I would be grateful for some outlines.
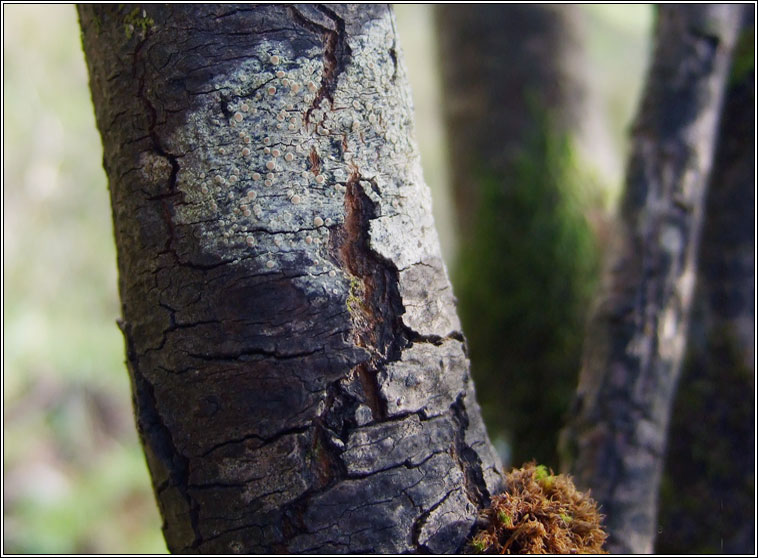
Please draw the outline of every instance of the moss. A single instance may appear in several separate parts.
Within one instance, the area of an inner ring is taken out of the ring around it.
[[[754,71],[754,62],[755,28],[751,25],[740,33],[733,57],[732,66],[729,79],[729,85],[734,86],[739,84]]]
[[[499,510],[497,516],[500,523],[507,527],[511,527],[512,525],[512,518],[508,513],[503,510]]]
[[[472,177],[478,205],[470,237],[461,251],[453,276],[463,328],[469,343],[472,367],[485,417],[493,435],[510,438],[515,463],[533,458],[556,466],[557,433],[575,388],[580,361],[584,321],[599,273],[599,252],[597,242],[584,212],[588,207],[597,208],[600,204],[595,196],[595,182],[582,170],[569,137],[556,133],[548,117],[535,115],[535,132],[505,173],[497,173],[483,161]]]
[[[483,513],[485,527],[472,538],[468,551],[476,553],[541,554],[592,553],[605,553],[602,547],[607,536],[601,526],[602,517],[598,512],[596,503],[588,495],[577,491],[569,476],[555,475],[544,466],[531,462],[519,469],[514,469],[505,476],[507,491],[494,497],[490,506]]]
[[[546,465],[537,465],[535,472],[535,479],[540,482],[547,478],[550,474],[547,469]]]
[[[148,17],[146,11],[138,7],[136,7],[124,17],[124,29],[127,39],[131,38],[136,30],[139,30],[142,37],[144,37],[147,32],[155,23],[151,17]]]
[[[364,298],[364,290],[363,285],[359,278],[352,276],[350,278],[350,287],[346,303],[348,311],[352,314],[360,313],[365,305]]]

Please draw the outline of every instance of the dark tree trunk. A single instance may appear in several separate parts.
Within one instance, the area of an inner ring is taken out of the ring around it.
[[[687,323],[695,279],[696,257],[706,187],[731,53],[739,25],[740,5],[664,5],[659,8],[652,64],[633,134],[633,146],[615,242],[596,311],[588,329],[575,409],[563,441],[570,467],[581,487],[591,489],[607,517],[610,552],[652,552],[656,525],[656,505],[671,407],[685,344]]]
[[[755,554],[755,359],[755,131],[754,6],[747,6],[743,18],[743,26],[731,70],[708,193],[698,264],[697,282],[685,362],[673,412],[661,496],[660,531],[656,543],[656,551],[664,553]]]
[[[596,274],[596,256],[591,232],[574,197],[580,177],[576,171],[582,164],[579,146],[588,97],[581,74],[580,8],[568,5],[489,5],[476,7],[447,4],[436,8],[452,185],[457,220],[461,234],[453,278],[460,313],[470,348],[472,371],[480,390],[483,412],[491,434],[508,441],[514,464],[534,458],[557,469],[556,440],[576,385],[586,313]]]
[[[500,473],[476,403],[459,325],[430,212],[429,196],[410,135],[412,122],[409,92],[388,6],[149,5],[144,8],[84,5],[79,10],[92,92],[112,198],[124,332],[138,424],[171,552],[451,552],[464,546],[480,508],[499,484]]]

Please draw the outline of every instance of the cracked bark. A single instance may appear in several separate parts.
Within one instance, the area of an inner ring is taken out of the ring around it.
[[[578,391],[570,422],[562,437],[564,456],[582,489],[592,488],[592,495],[601,504],[609,533],[608,547],[611,552],[652,553],[656,528],[657,498],[672,402],[680,370],[693,291],[699,233],[725,83],[742,7],[734,5],[666,6],[659,7],[652,64],[633,134],[633,145],[619,219],[605,279],[587,335]]]
[[[417,152],[411,137],[411,104],[402,58],[397,50],[392,12],[385,6],[301,6],[148,5],[143,8],[85,5],[78,11],[111,194],[124,334],[137,423],[152,477],[169,549],[175,552],[453,552],[463,548],[479,509],[499,486],[500,472],[477,407],[454,301],[440,253]]]

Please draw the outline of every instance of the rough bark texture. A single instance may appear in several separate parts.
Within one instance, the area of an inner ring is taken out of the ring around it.
[[[243,6],[213,5],[124,7],[88,5],[79,8],[93,97],[111,191],[125,338],[138,424],[162,515],[168,548],[175,552],[443,552],[461,549],[473,526],[478,509],[499,486],[500,473],[477,407],[452,293],[442,261],[412,132],[410,97],[390,12],[387,6],[313,5]]]
[[[444,102],[455,213],[461,233],[453,280],[460,302],[459,310],[470,347],[473,374],[480,391],[484,416],[494,440],[510,442],[499,447],[509,450],[514,465],[534,458],[558,470],[556,450],[558,433],[575,389],[581,355],[582,331],[597,268],[591,231],[575,200],[580,162],[577,147],[584,120],[587,96],[581,74],[580,7],[567,5],[489,5],[476,7],[447,4],[436,7]]]
[[[656,504],[671,407],[686,338],[686,325],[693,292],[698,241],[704,199],[730,57],[737,32],[741,7],[733,5],[665,6],[659,8],[652,64],[633,134],[633,146],[615,242],[598,305],[590,324],[572,421],[563,436],[567,460],[581,488],[590,488],[606,513],[610,552],[652,552],[656,525]]]
[[[745,6],[741,33],[731,70],[708,193],[698,263],[697,282],[685,361],[673,411],[661,494],[660,531],[656,541],[656,551],[662,553],[755,554],[755,251],[755,126],[754,5]]]

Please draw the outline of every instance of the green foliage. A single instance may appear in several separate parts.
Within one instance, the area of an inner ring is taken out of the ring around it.
[[[738,39],[733,57],[732,66],[729,79],[730,86],[742,83],[749,74],[754,71],[755,43],[755,27],[752,25],[742,31]]]
[[[557,432],[575,388],[586,313],[598,274],[598,255],[594,237],[583,212],[591,204],[594,184],[581,169],[569,138],[554,133],[548,117],[535,110],[536,130],[506,174],[499,175],[482,165],[475,174],[479,203],[471,240],[462,250],[453,277],[463,327],[469,343],[472,368],[486,420],[491,433],[510,436],[516,462],[533,458],[556,465]]]
[[[108,553],[118,549],[126,549],[131,553],[144,553],[165,552],[165,543],[158,528],[159,520],[152,495],[143,489],[146,472],[144,457],[137,444],[116,447],[82,469],[83,475],[71,477],[69,482],[53,483],[43,475],[40,479],[47,487],[47,491],[40,488],[31,496],[23,499],[13,510],[13,528],[8,537],[9,548],[18,553]]]

